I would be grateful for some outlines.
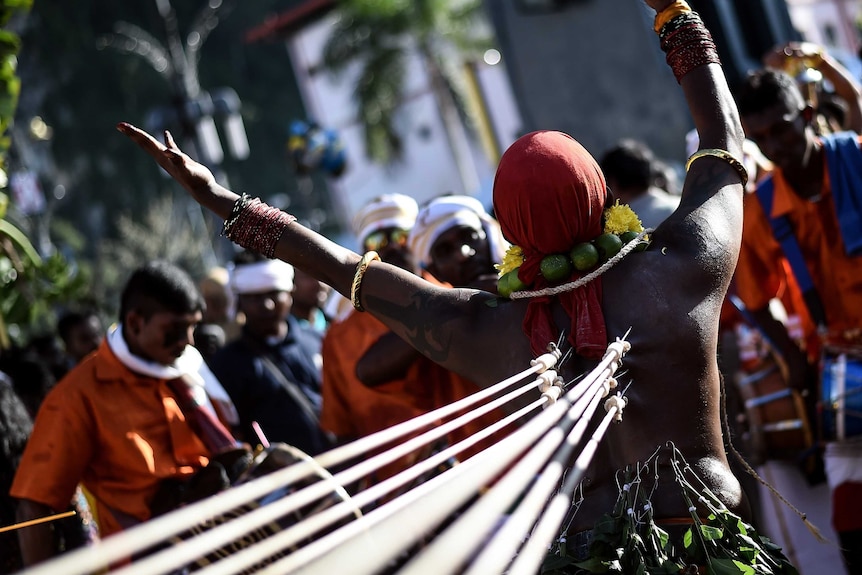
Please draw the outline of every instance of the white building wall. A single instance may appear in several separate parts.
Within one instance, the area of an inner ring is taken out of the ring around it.
[[[342,176],[331,183],[334,194],[333,203],[340,219],[348,229],[353,214],[372,197],[386,193],[402,193],[412,196],[420,203],[440,194],[450,192],[476,196],[490,208],[490,193],[495,166],[473,138],[469,142],[472,167],[475,171],[474,185],[466,190],[452,155],[435,100],[418,56],[410,59],[406,79],[406,101],[400,108],[397,119],[403,140],[403,158],[385,166],[370,161],[366,156],[362,128],[356,117],[353,90],[357,69],[347,70],[336,78],[321,66],[322,53],[335,16],[329,16],[307,26],[288,39],[287,46],[309,117],[323,127],[338,130],[348,154],[348,167]],[[520,122],[503,66],[481,65],[479,74],[492,111],[491,115],[502,146],[507,146],[516,137],[515,128]],[[343,238],[348,244],[353,238]]]
[[[862,11],[859,0],[787,0],[788,7],[794,27],[803,35],[806,40],[820,44],[832,49],[837,49],[854,54],[858,53],[859,41],[855,25]]]

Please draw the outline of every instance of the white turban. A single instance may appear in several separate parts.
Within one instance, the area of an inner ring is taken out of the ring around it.
[[[441,196],[431,201],[421,209],[408,239],[408,244],[415,257],[426,267],[431,263],[431,250],[434,243],[443,233],[457,226],[462,226],[485,232],[490,247],[492,263],[500,263],[509,245],[503,238],[498,222],[488,214],[480,202],[472,196]]]
[[[400,194],[385,194],[374,199],[360,209],[353,219],[353,229],[361,242],[371,234],[381,229],[394,228],[409,230],[413,227],[418,211],[418,203],[411,197]]]
[[[294,287],[294,271],[291,265],[281,260],[276,259],[236,265],[230,272],[231,279],[230,284],[233,293],[238,294],[261,293],[272,291],[292,291]]]

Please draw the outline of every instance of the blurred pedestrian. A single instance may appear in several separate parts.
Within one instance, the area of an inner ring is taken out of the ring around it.
[[[319,425],[321,398],[321,334],[301,326],[291,314],[294,272],[292,266],[279,260],[273,260],[252,252],[241,252],[235,257],[230,282],[231,291],[235,295],[237,310],[244,318],[240,337],[216,352],[210,361],[211,368],[230,396],[239,414],[241,438],[251,444],[285,442],[313,456],[329,447],[328,438]]]

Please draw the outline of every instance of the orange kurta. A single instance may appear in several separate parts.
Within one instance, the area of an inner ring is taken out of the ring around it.
[[[150,504],[161,479],[188,476],[207,463],[207,450],[191,430],[165,381],[139,375],[128,370],[111,351],[104,340],[98,350],[73,369],[46,397],[38,413],[33,430],[10,491],[11,496],[28,499],[61,511],[68,506],[77,485],[81,483],[95,498],[100,533],[103,537],[121,530],[122,526],[150,518]]]
[[[435,408],[455,402],[477,392],[480,388],[473,382],[434,364],[434,368],[441,372],[441,377],[445,379],[444,383],[435,387],[434,393]],[[453,444],[470,436],[502,419],[506,415],[501,408],[485,414],[449,433],[449,441]],[[480,442],[457,456],[463,460],[488,447],[505,436],[511,429],[507,428]],[[456,413],[458,417],[467,411]]]
[[[410,367],[404,379],[390,381],[372,388],[364,385],[355,376],[356,364],[369,348],[383,335],[390,331],[387,327],[368,313],[353,312],[345,320],[330,325],[323,342],[323,401],[320,423],[322,428],[342,438],[356,438],[366,436],[461,399],[479,390],[475,384],[421,356]],[[502,412],[498,410],[483,416],[450,433],[448,439],[450,444],[457,442],[500,419]],[[377,475],[379,480],[409,465],[409,458],[399,465],[389,466]],[[466,457],[489,445],[489,439],[464,452],[460,457]]]
[[[404,379],[390,381],[372,388],[364,385],[355,376],[356,365],[369,348],[383,335],[390,331],[384,324],[367,313],[352,312],[343,321],[330,324],[322,345],[323,367],[322,404],[320,420],[321,427],[341,438],[354,438],[363,437],[427,412],[431,408],[432,390],[423,383],[420,362],[414,363]]]
[[[830,334],[838,334],[862,327],[862,258],[847,256],[840,232],[827,172],[824,171],[823,193],[818,201],[812,202],[796,195],[784,179],[780,170],[774,170],[773,179],[775,189],[772,216],[787,215],[793,228],[801,251],[823,304]],[[777,242],[772,235],[770,226],[756,197],[746,197],[743,242],[735,278],[737,293],[750,309],[762,309],[772,297],[781,296],[790,269]],[[796,300],[796,312],[802,309],[799,297],[791,293],[791,298]]]

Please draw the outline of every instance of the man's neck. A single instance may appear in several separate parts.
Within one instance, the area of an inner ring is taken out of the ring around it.
[[[122,338],[125,343],[129,353],[133,356],[143,361],[154,362],[154,360],[145,354],[135,341],[131,340],[128,336],[124,327],[122,333]]]

